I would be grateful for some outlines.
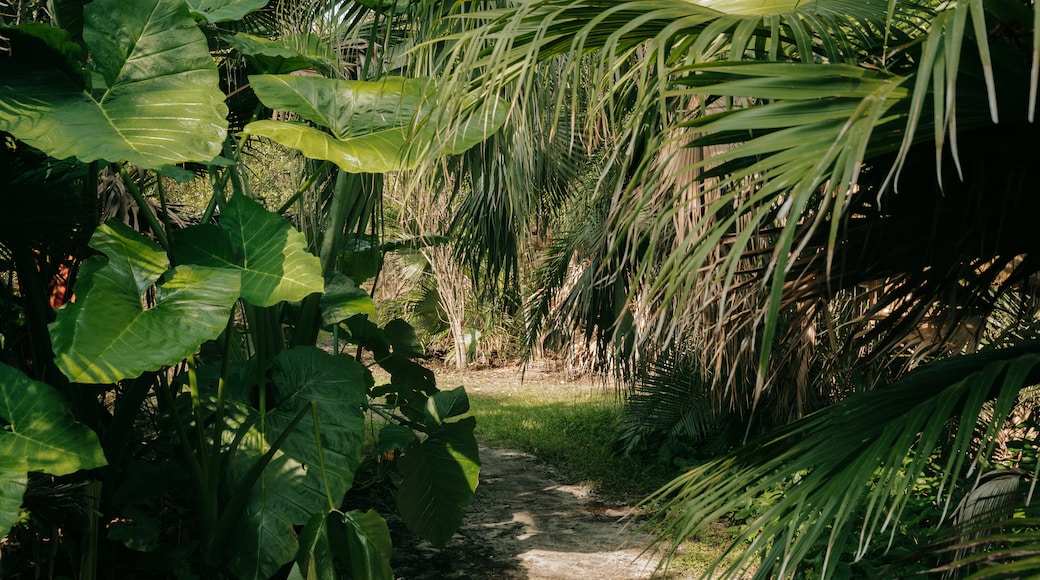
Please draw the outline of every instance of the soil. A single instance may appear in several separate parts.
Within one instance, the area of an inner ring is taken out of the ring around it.
[[[657,559],[645,552],[650,539],[636,531],[638,515],[631,506],[609,504],[597,498],[594,490],[584,486],[564,484],[551,466],[522,451],[482,446],[480,452],[482,467],[474,499],[459,530],[444,548],[438,549],[414,536],[400,522],[389,520],[394,544],[394,554],[391,562],[397,578],[403,580],[435,580],[457,578],[472,580],[565,580],[590,578],[600,580],[630,580],[669,577],[656,572]],[[528,388],[539,388],[538,381],[524,380]]]
[[[565,580],[587,578],[603,580],[631,580],[664,577],[655,574],[657,559],[643,552],[649,539],[634,530],[633,510],[630,506],[611,505],[598,501],[589,487],[562,484],[551,468],[530,454],[515,450],[481,447],[482,468],[475,496],[461,527],[445,548],[437,549],[391,521],[395,551],[391,562],[397,578],[404,580],[434,580],[454,578],[478,580]]]

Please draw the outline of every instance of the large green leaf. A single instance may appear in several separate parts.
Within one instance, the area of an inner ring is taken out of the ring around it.
[[[106,461],[95,433],[85,426],[75,422],[63,397],[51,386],[31,379],[23,373],[7,365],[0,363],[0,417],[9,424],[0,433],[0,456],[25,457],[28,470],[58,475],[65,475],[83,469],[91,469],[105,465]]]
[[[287,36],[279,39],[270,39],[242,33],[238,33],[227,38],[227,42],[240,53],[248,56],[264,72],[270,74],[286,74],[298,70],[314,68],[325,71],[335,70],[339,66],[339,57],[331,47],[319,37],[313,34]]]
[[[210,23],[239,20],[249,13],[263,8],[268,4],[268,0],[187,0],[191,14]]]
[[[307,476],[307,466],[281,452],[276,452],[275,456],[265,468],[253,487],[241,513],[237,517],[227,555],[229,568],[238,579],[269,579],[279,568],[295,556],[299,546],[293,525],[305,523],[312,514],[328,509],[324,495],[318,496],[296,488]],[[268,447],[260,429],[254,423],[242,434],[236,451],[229,464],[229,484],[235,489],[253,463],[261,457]],[[248,413],[241,404],[230,405],[229,421],[239,426],[248,425]]]
[[[332,580],[336,578],[336,574],[333,550],[329,544],[328,525],[328,518],[333,516],[334,512],[330,514],[314,514],[300,533],[299,548],[295,570],[299,573],[299,577],[308,580]]]
[[[22,499],[27,486],[28,476],[28,469],[25,457],[0,455],[0,537],[1,539],[20,518]]]
[[[300,347],[283,352],[276,358],[272,375],[277,389],[278,406],[269,413],[266,419],[267,435],[269,442],[279,435],[301,409],[314,402],[322,438],[320,450],[315,444],[315,428],[311,416],[304,420],[283,446],[283,451],[313,467],[310,480],[315,490],[324,493],[319,467],[323,459],[329,477],[328,482],[333,497],[342,496],[352,484],[354,472],[360,463],[364,429],[363,406],[367,403],[366,392],[372,381],[369,371],[350,356],[334,356],[314,347]]]
[[[306,250],[306,238],[286,220],[244,196],[236,195],[227,203],[221,216],[220,229],[210,225],[197,226],[175,233],[172,251],[179,262],[211,267],[237,270],[241,272],[241,297],[257,306],[271,306],[281,301],[299,301],[309,294],[323,291],[324,283],[319,259]]]
[[[439,391],[428,398],[426,407],[427,425],[442,425],[448,419],[462,415],[469,411],[470,407],[467,395],[464,388],[460,386],[449,391]]]
[[[471,416],[455,422],[442,424],[426,440],[412,443],[401,457],[401,468],[404,475],[397,493],[397,502],[402,518],[409,528],[436,546],[444,546],[458,528],[472,499],[478,480],[480,465],[478,448],[472,432],[477,422]]]
[[[96,434],[85,426],[75,421],[64,398],[50,386],[31,379],[22,372],[0,362],[0,418],[8,424],[0,432],[0,537],[18,520],[23,495],[26,488],[28,470],[58,475],[65,475],[83,469],[90,469],[104,466],[106,461]]]
[[[65,66],[40,66],[22,50],[14,50],[0,60],[0,129],[56,158],[76,157],[85,162],[97,160],[126,161],[149,169],[189,161],[206,161],[216,157],[227,134],[226,110],[215,64],[209,54],[207,41],[189,14],[187,5],[177,0],[97,0],[84,8],[83,38],[89,52],[93,86],[86,86],[82,75],[75,74],[67,58],[58,58],[59,51],[34,45],[34,51],[44,50],[48,56],[35,56],[38,60],[51,59]]]
[[[336,272],[320,302],[322,325],[329,325],[336,324],[358,314],[374,316],[376,312],[375,303],[366,291],[355,284],[349,277]]]
[[[329,515],[329,535],[331,544],[336,554],[345,552],[348,557],[353,578],[365,578],[373,580],[392,580],[394,575],[390,566],[391,540],[387,523],[378,513],[371,509],[364,513],[355,510],[345,513],[333,513]]]
[[[91,246],[106,256],[93,256],[84,262],[76,287],[77,299],[59,310],[55,321],[49,325],[57,365],[71,381],[86,383],[110,383],[178,362],[195,351],[202,342],[216,337],[224,330],[232,307],[239,295],[240,275],[234,270],[182,265],[167,273],[168,260],[160,247],[120,222],[113,221],[98,228],[91,240]],[[148,295],[156,282],[153,306]]]
[[[413,168],[431,154],[454,154],[467,150],[498,130],[504,121],[509,105],[500,99],[492,99],[471,108],[465,121],[457,124],[459,128],[450,135],[441,134],[439,122],[431,116],[432,104],[441,98],[433,79],[389,77],[379,81],[357,81],[288,75],[258,75],[250,77],[251,86],[264,104],[272,109],[292,111],[304,119],[327,129],[329,133],[301,123],[273,121],[257,121],[246,126],[245,133],[267,137],[283,145],[297,149],[310,158],[332,161],[345,171],[378,173]]]
[[[265,453],[301,412],[305,416],[288,435],[273,459],[252,488],[232,541],[231,567],[240,578],[267,578],[296,555],[297,547],[293,526],[306,524],[316,513],[328,513],[330,499],[338,502],[351,486],[354,472],[360,463],[364,429],[363,405],[370,378],[366,368],[349,357],[330,355],[314,347],[302,347],[282,352],[275,360],[272,376],[277,404],[259,421],[254,421],[232,457],[229,474],[232,487],[237,486],[251,466]]]

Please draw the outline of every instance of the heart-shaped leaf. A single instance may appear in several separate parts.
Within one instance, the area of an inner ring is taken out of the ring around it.
[[[394,576],[390,567],[391,541],[386,521],[373,510],[363,513],[356,510],[344,513],[334,510],[327,514],[315,514],[301,533],[299,554],[297,558],[298,568],[304,571],[300,576],[309,580],[334,580],[340,577],[332,560],[337,559],[350,566],[353,578],[361,578],[373,580],[392,580]]]
[[[462,415],[469,411],[470,407],[467,395],[464,388],[460,386],[454,389],[435,393],[427,400],[426,409],[427,425],[441,425],[448,419]]]
[[[402,518],[409,528],[436,546],[444,546],[460,525],[477,485],[480,466],[479,453],[473,432],[476,422],[472,416],[458,421],[441,425],[425,440],[411,444],[401,457],[401,469],[404,475],[397,493],[397,502]]]
[[[0,129],[58,159],[74,156],[84,162],[97,160],[126,161],[148,169],[190,161],[208,161],[218,154],[227,132],[226,109],[216,67],[209,53],[207,41],[191,17],[186,4],[177,0],[96,0],[83,8],[83,38],[89,53],[94,87],[89,87],[69,59],[70,52],[48,39],[45,45],[38,34],[31,39],[16,35],[15,41],[25,41],[25,45],[0,57]],[[29,50],[37,54],[37,60],[56,62],[58,66],[38,66],[23,57]]]
[[[246,55],[267,74],[287,74],[294,71],[313,68],[325,71],[335,70],[339,63],[339,59],[335,52],[318,36],[311,34],[284,37],[279,39],[270,39],[242,33],[227,37],[227,42],[240,53]]]
[[[310,516],[327,508],[325,497],[307,493],[297,493],[297,487],[307,476],[307,466],[281,452],[277,452],[251,490],[242,511],[238,516],[227,555],[229,568],[237,578],[262,580],[269,578],[282,566],[297,554],[298,545],[293,523],[305,523]],[[236,453],[232,455],[229,467],[229,483],[235,488],[251,465],[261,457],[268,447],[260,430],[253,423],[241,437]],[[229,422],[241,428],[247,424],[248,415],[244,405],[233,403],[227,409]]]
[[[306,415],[290,433],[252,489],[232,542],[231,567],[237,576],[247,578],[268,578],[296,554],[297,546],[293,526],[306,524],[315,514],[328,512],[330,498],[341,498],[351,486],[354,472],[360,464],[365,425],[362,405],[366,403],[365,391],[372,380],[366,368],[350,357],[330,355],[314,347],[301,347],[281,352],[274,362],[273,378],[277,405],[259,421],[254,421],[233,455],[229,468],[230,480],[235,487],[255,461],[264,454],[302,411]],[[312,404],[318,421],[316,426],[310,408]]]
[[[64,398],[51,386],[31,379],[23,373],[7,365],[0,363],[0,417],[8,423],[5,430],[0,430],[0,456],[16,456],[25,458],[28,470],[48,473],[54,475],[66,475],[82,469],[91,469],[105,465],[106,461],[95,433],[85,426],[75,421]]]
[[[172,252],[179,262],[211,267],[238,270],[241,274],[241,297],[257,306],[271,306],[281,301],[298,301],[310,294],[324,291],[324,283],[319,259],[306,250],[306,238],[286,220],[244,196],[236,195],[226,204],[222,214],[220,228],[209,225],[195,226],[176,233],[173,240]]]
[[[270,0],[188,0],[187,3],[192,15],[211,23],[239,20],[251,12],[264,8]]]
[[[338,273],[332,279],[320,301],[322,324],[328,326],[345,320],[357,314],[375,315],[376,311],[374,302],[365,290],[358,288],[350,278]]]
[[[374,509],[363,513],[356,510],[344,513],[333,512],[328,515],[328,533],[333,553],[342,558],[348,558],[353,578],[365,578],[373,580],[391,580],[395,577],[390,566],[392,544],[387,523]]]
[[[64,398],[51,386],[31,379],[22,372],[0,362],[0,416],[7,424],[0,432],[0,538],[18,521],[23,495],[27,485],[27,473],[31,470],[55,475],[65,475],[80,470],[104,466],[106,461],[96,434],[85,426],[75,421]]]
[[[240,276],[236,270],[182,265],[167,273],[168,260],[160,247],[120,222],[112,221],[98,228],[91,240],[91,246],[106,255],[92,257],[83,262],[76,288],[77,300],[59,309],[56,319],[49,327],[58,366],[71,381],[86,383],[109,383],[174,364],[193,353],[202,342],[215,338],[224,330],[232,306],[239,296]],[[148,295],[155,283],[154,299]]]
[[[0,456],[0,537],[1,539],[20,518],[22,499],[28,483],[28,471],[26,458],[18,456]]]
[[[244,132],[269,138],[283,145],[297,149],[310,158],[332,161],[345,171],[378,173],[413,168],[434,151],[440,154],[460,153],[484,140],[503,124],[509,105],[498,98],[472,106],[465,121],[452,124],[456,128],[447,136],[432,115],[432,104],[441,97],[434,80],[425,78],[388,77],[378,81],[357,81],[289,75],[258,75],[250,77],[251,85],[263,104],[272,109],[292,111],[304,119],[329,130],[329,134],[302,123],[271,121],[256,121],[246,126]]]
[[[315,347],[298,347],[281,353],[275,360],[272,377],[277,389],[278,405],[266,416],[267,439],[272,442],[291,422],[300,410],[314,403],[322,437],[321,458],[315,440],[315,426],[311,417],[306,418],[281,448],[284,452],[300,459],[313,468],[311,481],[315,491],[325,492],[319,467],[324,460],[332,497],[342,496],[352,484],[354,472],[360,463],[364,429],[363,406],[367,403],[366,392],[372,381],[368,370],[350,356],[333,356]]]

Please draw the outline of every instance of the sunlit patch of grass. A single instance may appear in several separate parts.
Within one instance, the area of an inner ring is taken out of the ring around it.
[[[573,393],[540,389],[533,392],[483,394],[480,390],[470,393],[471,412],[477,419],[476,437],[488,445],[515,448],[530,452],[550,464],[569,482],[590,484],[604,498],[614,500],[637,501],[663,484],[674,474],[662,466],[647,463],[641,458],[616,454],[612,446],[621,428],[622,412],[614,393],[604,392],[577,396]]]

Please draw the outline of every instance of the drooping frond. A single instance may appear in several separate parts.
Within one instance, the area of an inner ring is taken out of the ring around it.
[[[824,573],[832,572],[842,550],[852,546],[861,558],[880,535],[892,532],[919,477],[927,474],[934,453],[940,453],[941,505],[951,506],[958,478],[975,468],[970,457],[986,456],[1022,389],[1040,380],[1040,343],[1029,343],[1010,348],[951,358],[920,369],[890,387],[856,395],[813,414],[721,458],[695,468],[660,491],[654,499],[666,501],[668,517],[661,524],[665,532],[684,539],[705,523],[737,509],[746,501],[767,490],[799,478],[729,548],[734,552],[750,541],[750,546],[726,569],[732,574],[759,558],[763,564],[755,578],[796,577],[799,565],[817,542],[826,541],[828,558],[824,563]],[[988,402],[993,401],[993,419],[981,433],[975,427]],[[950,420],[957,425],[954,438],[946,440]]]

